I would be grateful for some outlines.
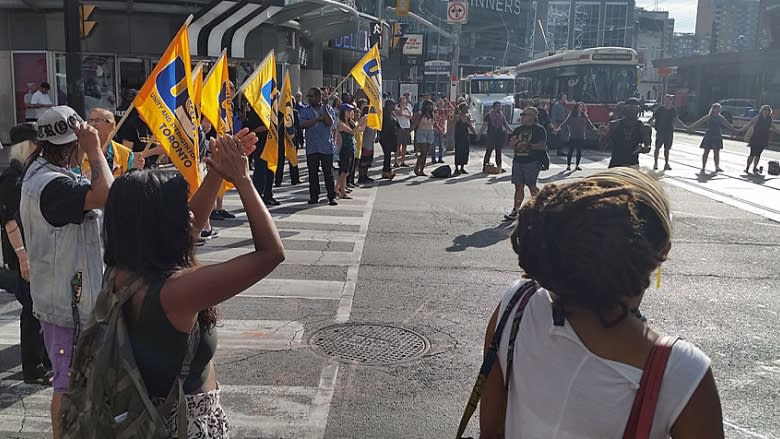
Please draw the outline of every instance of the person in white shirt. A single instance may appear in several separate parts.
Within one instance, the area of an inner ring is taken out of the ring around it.
[[[37,111],[31,107],[32,99],[33,95],[37,90],[37,83],[31,82],[27,84],[28,88],[28,92],[23,96],[25,107],[25,122],[37,122]]]
[[[35,117],[36,121],[48,109],[54,106],[54,104],[49,93],[51,86],[46,82],[42,82],[39,89],[33,94],[28,108],[32,108],[36,112]]]
[[[573,182],[545,186],[538,195],[520,209],[511,242],[525,277],[534,280],[512,345],[509,340],[514,324],[504,325],[498,346],[496,363],[485,381],[480,407],[480,438],[539,438],[554,439],[623,438],[649,355],[661,337],[639,311],[652,275],[667,258],[671,249],[671,207],[657,182],[637,170],[623,167],[607,170]],[[677,340],[672,346],[663,374],[649,433],[649,439],[724,438],[723,421],[720,400],[708,357],[688,341]],[[498,316],[502,316],[516,292],[527,283],[519,280],[506,294],[487,326],[486,347],[493,343]],[[513,307],[506,321],[512,323],[518,308]]]
[[[401,98],[395,111],[395,115],[400,128],[398,135],[398,145],[396,153],[396,160],[394,166],[395,168],[402,167],[409,167],[405,162],[405,158],[407,146],[411,141],[411,122],[413,115],[413,107],[410,101],[410,93],[405,93]]]

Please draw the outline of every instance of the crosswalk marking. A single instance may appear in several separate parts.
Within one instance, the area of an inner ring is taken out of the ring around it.
[[[259,320],[221,320],[218,329],[218,349],[255,350],[285,350],[301,344],[304,331],[304,326],[301,322],[291,321]]]

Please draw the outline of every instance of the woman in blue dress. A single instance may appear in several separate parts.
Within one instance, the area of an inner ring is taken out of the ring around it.
[[[722,129],[724,126],[734,132],[738,132],[721,113],[721,105],[718,103],[713,103],[709,113],[688,127],[688,131],[692,131],[697,126],[706,123],[707,127],[705,134],[701,142],[700,146],[703,150],[701,174],[705,173],[705,170],[710,150],[713,150],[713,156],[716,169],[716,172],[724,172],[719,166],[719,151],[723,148]]]

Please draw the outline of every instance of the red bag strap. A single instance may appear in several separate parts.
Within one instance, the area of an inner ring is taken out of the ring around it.
[[[679,337],[664,336],[658,338],[647,359],[638,390],[633,403],[631,412],[624,432],[623,439],[645,439],[649,437],[666,366],[673,347]]]

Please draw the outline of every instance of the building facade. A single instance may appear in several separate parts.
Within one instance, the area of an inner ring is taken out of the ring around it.
[[[663,91],[663,78],[652,65],[653,61],[671,56],[672,52],[671,48],[674,31],[674,19],[669,18],[669,13],[665,11],[649,11],[638,7],[636,11],[635,48],[640,60],[639,83],[638,89],[642,97],[649,99],[659,99]]]
[[[365,41],[361,41],[374,17],[360,12],[349,5],[315,0],[296,2],[284,0],[213,1],[209,0],[125,1],[101,1],[89,18],[97,23],[92,34],[80,40],[80,54],[66,55],[64,1],[30,0],[25,2],[0,3],[0,100],[0,107],[10,111],[0,112],[0,140],[6,141],[9,128],[24,119],[24,99],[31,83],[50,82],[53,101],[57,104],[78,105],[67,101],[75,96],[85,112],[94,107],[103,107],[113,111],[127,108],[129,91],[141,87],[170,41],[189,15],[194,16],[189,28],[192,64],[202,61],[209,67],[224,49],[228,51],[231,78],[237,83],[243,82],[269,50],[275,50],[280,74],[284,70],[290,70],[294,89],[323,85],[327,69],[340,70],[342,77],[365,50]],[[76,79],[68,78],[67,60],[75,55],[81,69]]]
[[[710,53],[710,39],[707,37],[703,37],[699,36],[694,33],[674,33],[672,37],[672,43],[670,57],[680,58],[701,55],[705,55]]]
[[[757,49],[759,40],[760,0],[698,0],[697,11],[696,32],[697,36],[710,39],[710,53],[726,53]]]
[[[535,15],[533,22],[540,20],[546,36],[546,48],[551,51],[588,48],[603,46],[626,47],[634,47],[634,20],[635,0],[624,1],[588,0],[539,0],[532,3],[532,9]],[[541,39],[541,35],[534,35],[534,41]]]

